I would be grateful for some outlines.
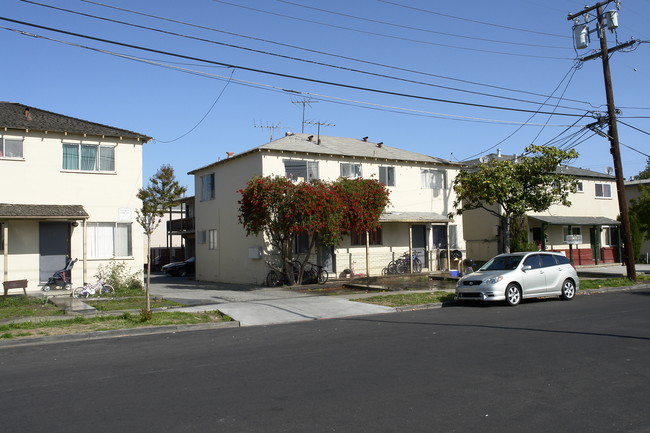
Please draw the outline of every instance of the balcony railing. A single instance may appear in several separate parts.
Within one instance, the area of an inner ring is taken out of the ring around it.
[[[167,222],[167,232],[185,232],[194,231],[195,227],[194,226],[194,218],[184,218],[180,219],[175,219]]]

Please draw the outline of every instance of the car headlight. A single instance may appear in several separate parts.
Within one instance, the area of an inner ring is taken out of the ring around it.
[[[489,285],[493,285],[503,280],[503,276],[499,275],[499,276],[494,277],[483,280],[483,284]]]

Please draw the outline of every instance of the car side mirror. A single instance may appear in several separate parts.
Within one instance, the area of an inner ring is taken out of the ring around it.
[[[522,271],[524,271],[524,272],[532,269],[532,266],[530,265],[526,265],[522,267]]]

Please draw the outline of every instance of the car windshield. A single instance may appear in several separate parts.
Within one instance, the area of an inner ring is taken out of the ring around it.
[[[516,269],[523,257],[518,255],[514,256],[498,256],[493,258],[480,268],[481,271],[511,270]]]

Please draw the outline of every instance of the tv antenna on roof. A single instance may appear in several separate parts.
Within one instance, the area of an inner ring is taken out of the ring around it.
[[[337,125],[327,122],[305,121],[304,124],[315,125],[317,125],[317,136],[318,138],[317,143],[320,143],[320,127],[323,126],[332,127]]]
[[[305,114],[306,106],[309,106],[311,109],[311,105],[312,103],[316,103],[319,101],[314,101],[308,98],[304,98],[300,100],[292,100],[291,102],[294,104],[301,104],[302,106],[302,124],[301,133],[304,133],[305,118]]]
[[[269,141],[273,141],[273,130],[276,129],[287,129],[279,123],[278,123],[274,125],[270,125],[267,121],[267,125],[261,125],[254,124],[255,129],[256,128],[261,128],[268,129],[269,131]]]

